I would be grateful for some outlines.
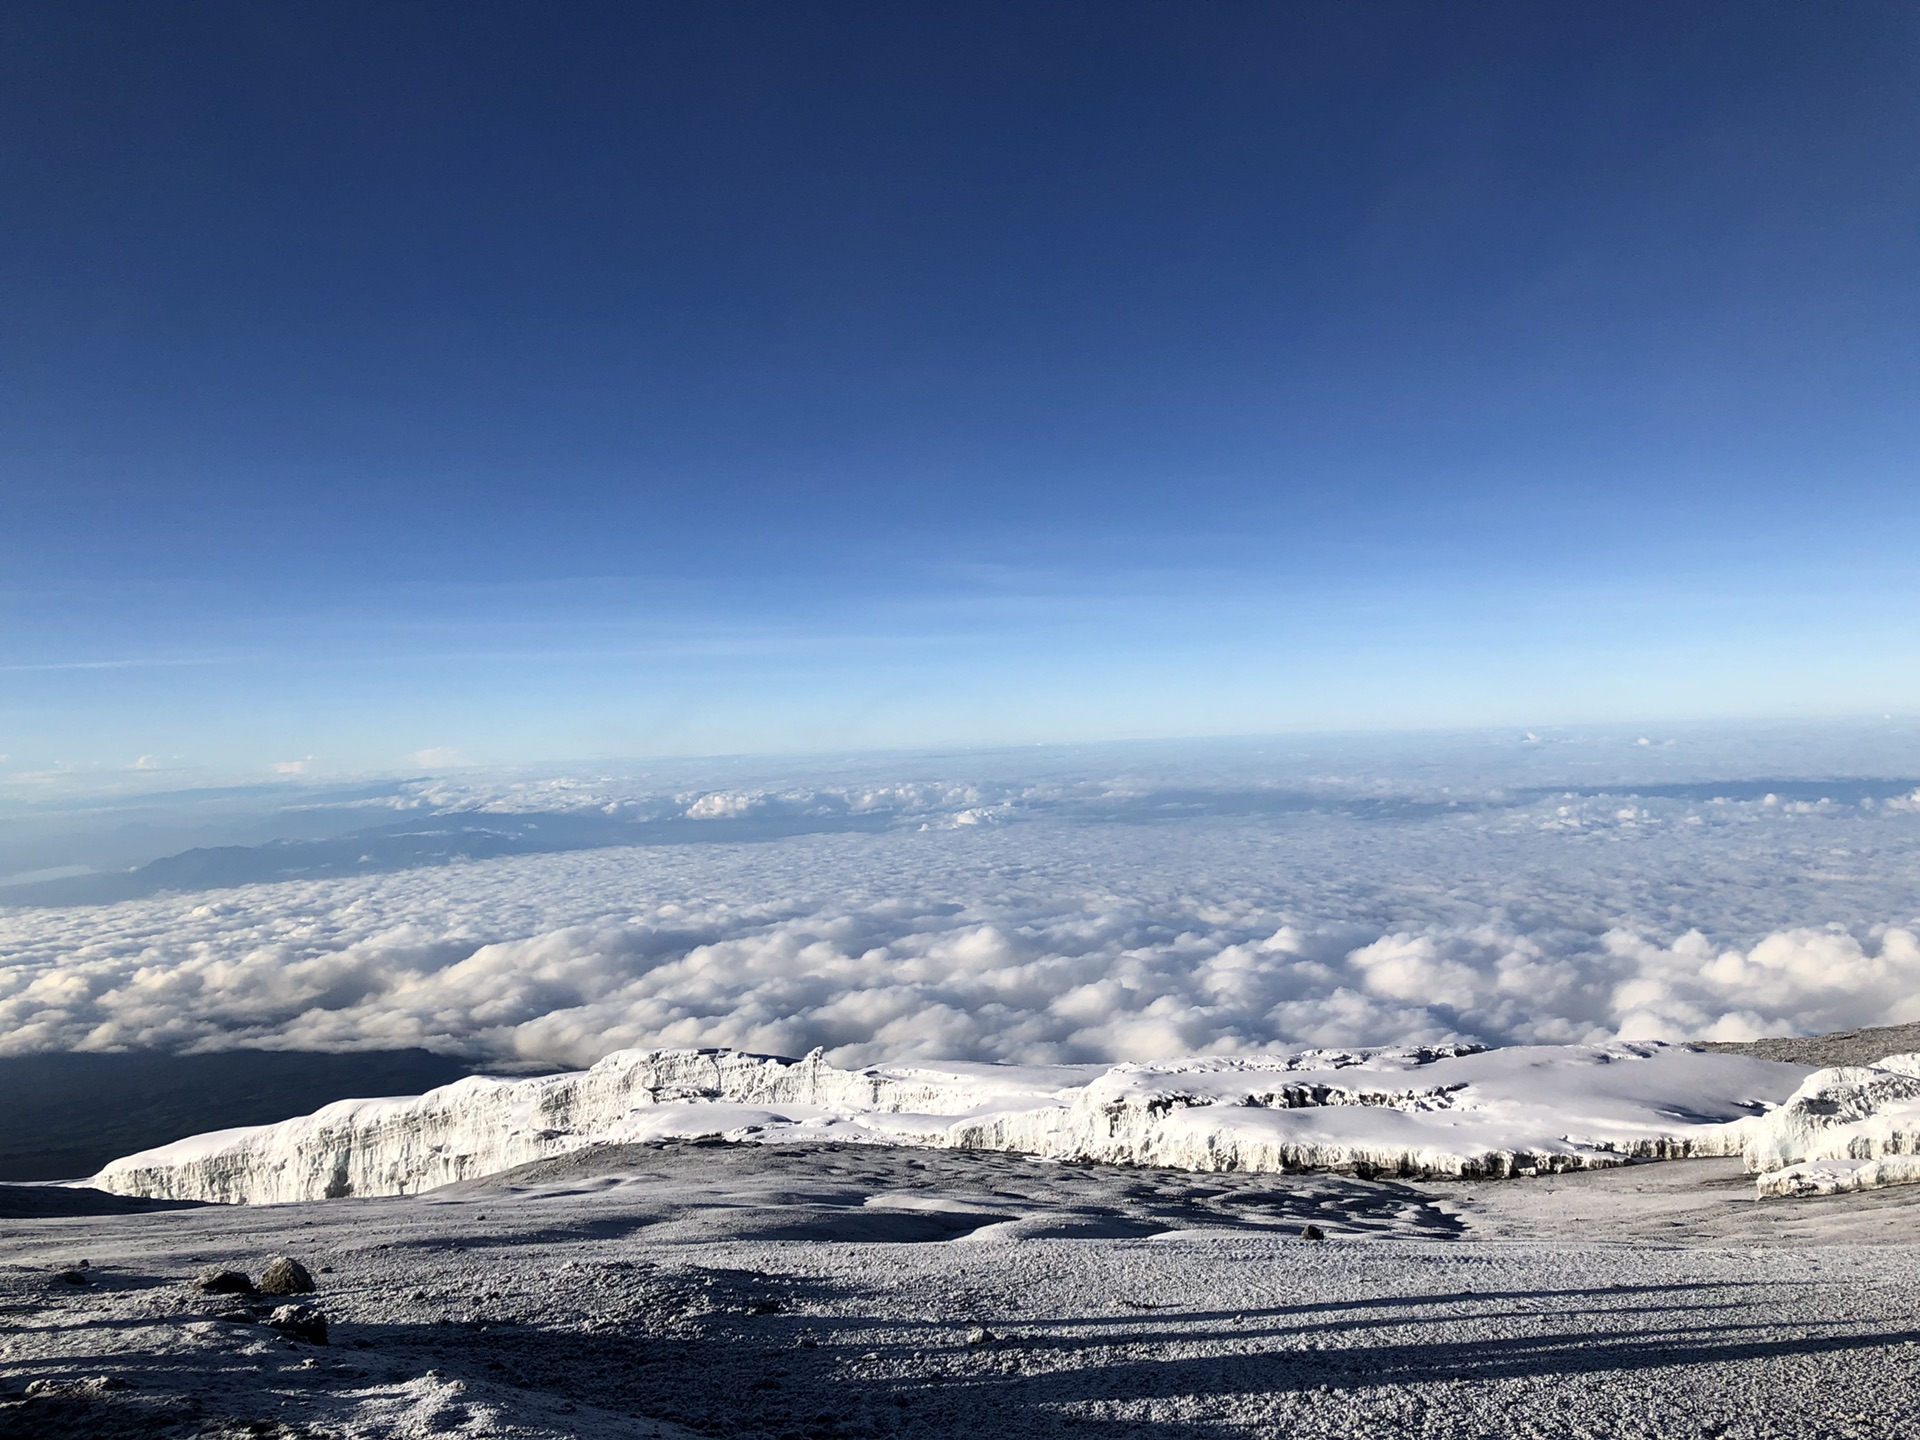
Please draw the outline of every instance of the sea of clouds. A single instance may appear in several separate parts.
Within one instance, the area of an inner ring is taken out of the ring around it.
[[[1920,789],[1803,781],[1774,794],[1750,775],[1715,781],[1711,756],[1685,770],[1613,757],[1614,781],[1565,765],[1544,786],[1537,759],[1449,758],[1329,772],[1248,752],[1232,760],[1081,773],[1058,751],[1021,776],[997,757],[980,774],[663,790],[642,777],[457,778],[403,786],[386,805],[459,815],[597,810],[683,826],[770,814],[819,823],[813,832],[707,843],[648,843],[259,885],[90,906],[0,908],[0,1053],[125,1048],[435,1049],[497,1064],[583,1064],[624,1045],[725,1045],[786,1055],[823,1047],[837,1064],[921,1058],[1102,1062],[1299,1045],[1425,1041],[1564,1042],[1608,1038],[1738,1038],[1920,1020]],[[849,815],[878,819],[879,828],[836,828]]]

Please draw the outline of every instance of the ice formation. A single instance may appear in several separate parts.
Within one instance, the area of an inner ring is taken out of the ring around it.
[[[1838,1193],[1920,1181],[1920,1053],[1886,1057],[1872,1065],[1826,1068],[1810,1074],[1782,1106],[1751,1124],[1744,1154],[1760,1195],[1802,1196]]]
[[[987,1150],[1205,1171],[1276,1171],[1326,1167],[1407,1177],[1506,1176],[1617,1164],[1628,1158],[1741,1154],[1752,1126],[1807,1072],[1804,1067],[1651,1043],[1485,1049],[1458,1047],[1306,1052],[1101,1066],[1030,1067],[965,1063],[835,1068],[817,1052],[796,1061],[723,1050],[630,1050],[613,1053],[585,1072],[517,1080],[471,1077],[418,1097],[343,1101],[279,1124],[205,1134],[111,1162],[91,1183],[124,1194],[250,1204],[412,1193],[592,1145],[709,1135],[749,1141],[829,1140]]]

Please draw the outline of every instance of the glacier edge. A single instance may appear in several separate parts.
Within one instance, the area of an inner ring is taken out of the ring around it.
[[[341,1101],[279,1124],[200,1135],[110,1162],[89,1183],[119,1194],[251,1204],[411,1194],[591,1146],[702,1135],[763,1142],[814,1140],[1008,1151],[1048,1158],[1212,1171],[1291,1171],[1328,1168],[1407,1178],[1495,1177],[1614,1165],[1631,1159],[1743,1154],[1755,1127],[1808,1074],[1807,1068],[1650,1042],[1597,1045],[1320,1050],[1109,1065],[1053,1066],[935,1063],[841,1069],[816,1052],[798,1060],[711,1049],[618,1050],[585,1071],[519,1080],[472,1076],[416,1097]]]

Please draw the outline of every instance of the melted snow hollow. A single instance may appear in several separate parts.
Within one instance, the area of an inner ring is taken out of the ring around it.
[[[745,1141],[833,1141],[1017,1152],[1045,1157],[1214,1171],[1277,1171],[1330,1168],[1404,1177],[1492,1177],[1611,1165],[1630,1158],[1742,1154],[1753,1126],[1809,1073],[1805,1067],[1648,1042],[1578,1046],[1403,1048],[1204,1058],[1109,1066],[1019,1066],[954,1062],[839,1069],[816,1052],[798,1061],[718,1049],[620,1050],[585,1071],[523,1080],[471,1077],[416,1097],[341,1101],[284,1123],[203,1134],[111,1162],[89,1183],[122,1194],[249,1204],[408,1194],[595,1145],[709,1136]]]

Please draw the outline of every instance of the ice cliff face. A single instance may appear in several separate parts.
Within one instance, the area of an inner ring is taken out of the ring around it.
[[[1761,1195],[1805,1195],[1828,1194],[1920,1181],[1920,1053],[1890,1056],[1871,1065],[1821,1069],[1809,1075],[1783,1105],[1752,1126],[1745,1152],[1748,1169],[1757,1173],[1757,1189]]]
[[[759,1141],[814,1139],[978,1149],[1206,1171],[1332,1168],[1401,1176],[1500,1176],[1613,1164],[1629,1157],[1740,1153],[1750,1124],[1805,1074],[1805,1068],[1657,1045],[1321,1051],[1099,1067],[1023,1067],[963,1064],[839,1069],[815,1054],[796,1061],[717,1050],[617,1051],[583,1073],[518,1080],[472,1077],[418,1097],[340,1102],[281,1124],[205,1134],[109,1163],[92,1183],[117,1193],[247,1204],[412,1193],[591,1145],[704,1134]]]
[[[660,1134],[700,1134],[752,1127],[749,1115],[897,1112],[914,1108],[936,1116],[962,1098],[1012,1104],[1044,1103],[1048,1095],[1026,1083],[1028,1072],[981,1065],[977,1077],[961,1066],[940,1072],[838,1070],[814,1055],[797,1062],[720,1050],[616,1051],[585,1072],[520,1080],[471,1077],[416,1097],[343,1101],[281,1124],[213,1132],[111,1162],[95,1182],[119,1193],[251,1203],[407,1193],[486,1174],[595,1143]],[[684,1119],[684,1126],[647,1123]]]

